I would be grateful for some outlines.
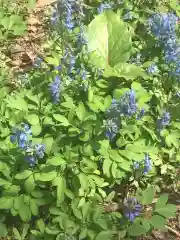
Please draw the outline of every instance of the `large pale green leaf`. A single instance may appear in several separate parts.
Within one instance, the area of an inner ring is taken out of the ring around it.
[[[147,76],[146,72],[140,67],[137,66],[133,64],[125,63],[120,63],[115,66],[115,67],[107,66],[103,74],[103,76],[108,78],[109,77],[120,77],[124,78],[128,80],[135,79],[137,77],[141,77],[146,78]]]
[[[91,57],[92,63],[98,67],[104,67],[109,66],[113,67],[121,62],[125,62],[129,59],[132,46],[131,37],[131,32],[128,28],[126,24],[121,20],[117,14],[110,10],[109,10],[95,17],[89,25],[87,29],[88,51],[92,52]]]

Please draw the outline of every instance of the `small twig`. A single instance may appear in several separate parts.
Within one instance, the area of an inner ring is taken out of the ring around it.
[[[152,233],[153,237],[157,240],[159,240],[159,239],[153,231]]]
[[[168,230],[169,231],[174,234],[178,237],[180,238],[180,233],[176,230],[166,225],[166,227]]]

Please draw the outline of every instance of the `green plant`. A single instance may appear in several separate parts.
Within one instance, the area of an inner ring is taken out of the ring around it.
[[[166,219],[175,216],[177,206],[168,203],[168,194],[161,194],[162,188],[161,183],[165,177],[174,184],[175,172],[179,165],[179,114],[177,110],[179,106],[177,93],[179,89],[179,84],[174,75],[167,75],[171,71],[177,71],[173,64],[172,69],[165,63],[162,46],[156,45],[158,35],[160,39],[165,28],[162,27],[160,34],[147,27],[147,21],[143,23],[152,10],[142,12],[139,6],[128,1],[124,3],[114,2],[115,5],[101,5],[97,2],[88,6],[78,2],[74,3],[67,1],[64,6],[62,1],[57,11],[53,16],[54,31],[60,35],[59,45],[62,49],[58,48],[43,59],[37,59],[33,70],[29,75],[24,87],[9,94],[2,86],[0,96],[0,123],[1,127],[0,142],[0,182],[1,188],[0,206],[2,217],[0,232],[0,236],[12,235],[17,239],[54,239],[58,240],[73,239],[107,240],[112,239],[134,239],[138,236],[150,234],[153,229],[166,229]],[[136,18],[123,20],[124,12],[129,7],[135,14]],[[140,64],[136,56],[141,50],[143,54]],[[83,14],[83,6],[86,6],[86,18]],[[178,35],[178,29],[173,29],[174,36]],[[139,32],[139,26],[144,27],[144,32]],[[150,18],[149,22],[155,24],[154,19]],[[59,15],[60,9],[63,14]],[[96,10],[98,5],[98,15]]]

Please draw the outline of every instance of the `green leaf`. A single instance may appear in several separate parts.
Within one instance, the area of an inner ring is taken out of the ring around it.
[[[38,238],[32,238],[32,240],[37,240],[42,239],[43,235],[42,233],[36,230],[31,230],[31,233]],[[31,239],[31,238],[30,237],[30,239]]]
[[[109,194],[108,195],[106,199],[107,202],[112,201],[115,196],[116,193],[117,192],[113,191]]]
[[[28,0],[28,1],[27,5],[28,9],[34,9],[36,5],[36,0]]]
[[[157,209],[165,205],[166,205],[166,204],[168,200],[168,194],[164,194],[160,196],[155,205],[155,209],[156,207]]]
[[[149,204],[151,204],[153,201],[155,194],[155,188],[152,186],[149,187],[143,191],[141,196],[139,200],[140,200],[140,203],[144,205]]]
[[[15,179],[22,180],[23,180],[29,177],[32,173],[33,172],[29,170],[26,170],[22,171],[22,172],[15,175]]]
[[[21,236],[18,230],[16,229],[18,228],[13,228],[13,233],[15,237],[15,239],[19,240],[23,240],[21,238]]]
[[[58,114],[53,114],[54,119],[57,121],[63,123],[61,125],[65,126],[69,126],[70,124],[67,118],[62,115]]]
[[[35,216],[37,216],[39,211],[38,210],[38,206],[34,200],[32,198],[30,201],[30,207],[31,213]]]
[[[14,97],[11,97],[8,101],[7,99],[7,104],[9,108],[14,109],[22,110],[26,111],[28,110],[28,106],[25,100],[20,96],[16,95],[16,97],[12,96]]]
[[[48,136],[44,138],[42,142],[43,145],[44,143],[45,147],[45,151],[48,155],[50,153],[52,149],[53,141],[54,141],[52,137],[49,136],[48,138]]]
[[[25,180],[24,185],[24,187],[27,193],[31,193],[35,188],[36,184],[35,183],[34,177],[35,176],[31,175]]]
[[[139,236],[146,233],[147,232],[145,228],[139,223],[141,222],[134,222],[131,226],[127,228],[127,232],[128,232],[130,236]]]
[[[108,240],[112,239],[112,231],[104,231],[100,232],[96,237],[95,240]]]
[[[4,185],[8,186],[6,185],[11,185],[11,182],[8,181],[1,178],[0,179],[0,186],[6,186]]]
[[[131,37],[131,33],[128,28],[126,24],[121,20],[117,14],[110,10],[109,10],[95,17],[89,25],[87,29],[87,33],[88,49],[89,52],[95,52],[90,56],[93,64],[97,67],[105,68],[109,65],[113,67],[114,66],[121,62],[125,62],[129,59],[132,46]]]
[[[127,80],[132,80],[138,77],[142,77],[145,78],[148,76],[142,68],[132,64],[126,63],[121,63],[113,67],[109,67],[111,66],[106,67],[106,69],[103,74],[103,76],[107,78],[110,77],[116,77],[125,78]]]
[[[56,156],[55,156],[47,160],[47,164],[48,163],[53,166],[59,166],[66,163],[66,162],[62,157],[62,155],[58,155]]]
[[[27,116],[26,119],[31,125],[38,125],[39,124],[39,120],[38,116],[34,114],[31,114]]]
[[[21,206],[19,210],[19,214],[21,218],[24,222],[27,222],[31,220],[31,212],[28,206],[28,205],[25,204]]]
[[[57,172],[55,171],[50,171],[52,172],[42,173],[41,173],[37,180],[43,181],[44,182],[53,180],[57,175]]]
[[[23,227],[22,236],[22,240],[24,240],[28,233],[28,232],[30,225],[28,224],[24,224]]]
[[[153,215],[150,221],[154,228],[159,229],[160,229],[164,228],[166,223],[166,219],[164,217],[157,215]]]
[[[43,121],[43,125],[54,125],[54,123],[52,119],[53,118],[47,117],[45,117]]]
[[[6,237],[6,236],[8,232],[6,225],[4,223],[0,223],[0,237]]]
[[[79,236],[79,240],[85,239],[87,235],[87,228],[82,228],[80,233]]]
[[[39,136],[42,131],[42,127],[38,124],[37,125],[33,125],[31,128],[33,136]]]
[[[15,185],[11,185],[8,189],[4,190],[3,195],[6,196],[14,196],[18,195],[19,191],[21,190],[20,186]]]
[[[43,220],[44,219],[40,219],[38,220],[37,220],[36,224],[41,233],[44,233],[45,228],[45,224]]]
[[[80,183],[80,184],[83,190],[84,189],[88,189],[88,187],[89,185],[87,176],[83,173],[80,173],[78,176]]]
[[[1,197],[0,200],[0,209],[10,209],[12,207],[13,203],[13,197],[7,197],[9,196],[5,197]]]
[[[66,184],[65,179],[64,179],[60,176],[58,177],[59,181],[59,184],[57,186],[57,204],[59,207],[60,203],[64,201],[64,195]]]
[[[19,195],[21,196],[17,196],[14,200],[14,207],[17,211],[18,210],[22,207],[21,206],[25,205],[24,204],[24,199],[23,195]]]
[[[169,217],[174,217],[177,210],[177,207],[175,205],[171,204],[166,204],[168,205],[162,206],[160,207],[155,209],[156,212],[164,217],[168,218]]]
[[[76,114],[80,121],[83,121],[86,116],[86,109],[83,103],[80,103],[76,109]]]

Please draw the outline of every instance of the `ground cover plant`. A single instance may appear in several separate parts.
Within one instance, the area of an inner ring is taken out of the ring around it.
[[[90,1],[58,0],[50,20],[51,47],[47,48],[44,57],[38,57],[29,73],[21,76],[22,86],[12,90],[3,85],[3,78],[0,91],[0,236],[8,239],[69,240],[77,239],[98,240],[122,239],[131,240],[150,235],[154,229],[168,230],[168,218],[175,217],[179,193],[180,131],[180,114],[179,110],[180,94],[179,82],[180,78],[180,52],[179,31],[180,7],[177,1],[160,2],[156,1]],[[177,195],[173,203],[168,201],[168,193]]]

